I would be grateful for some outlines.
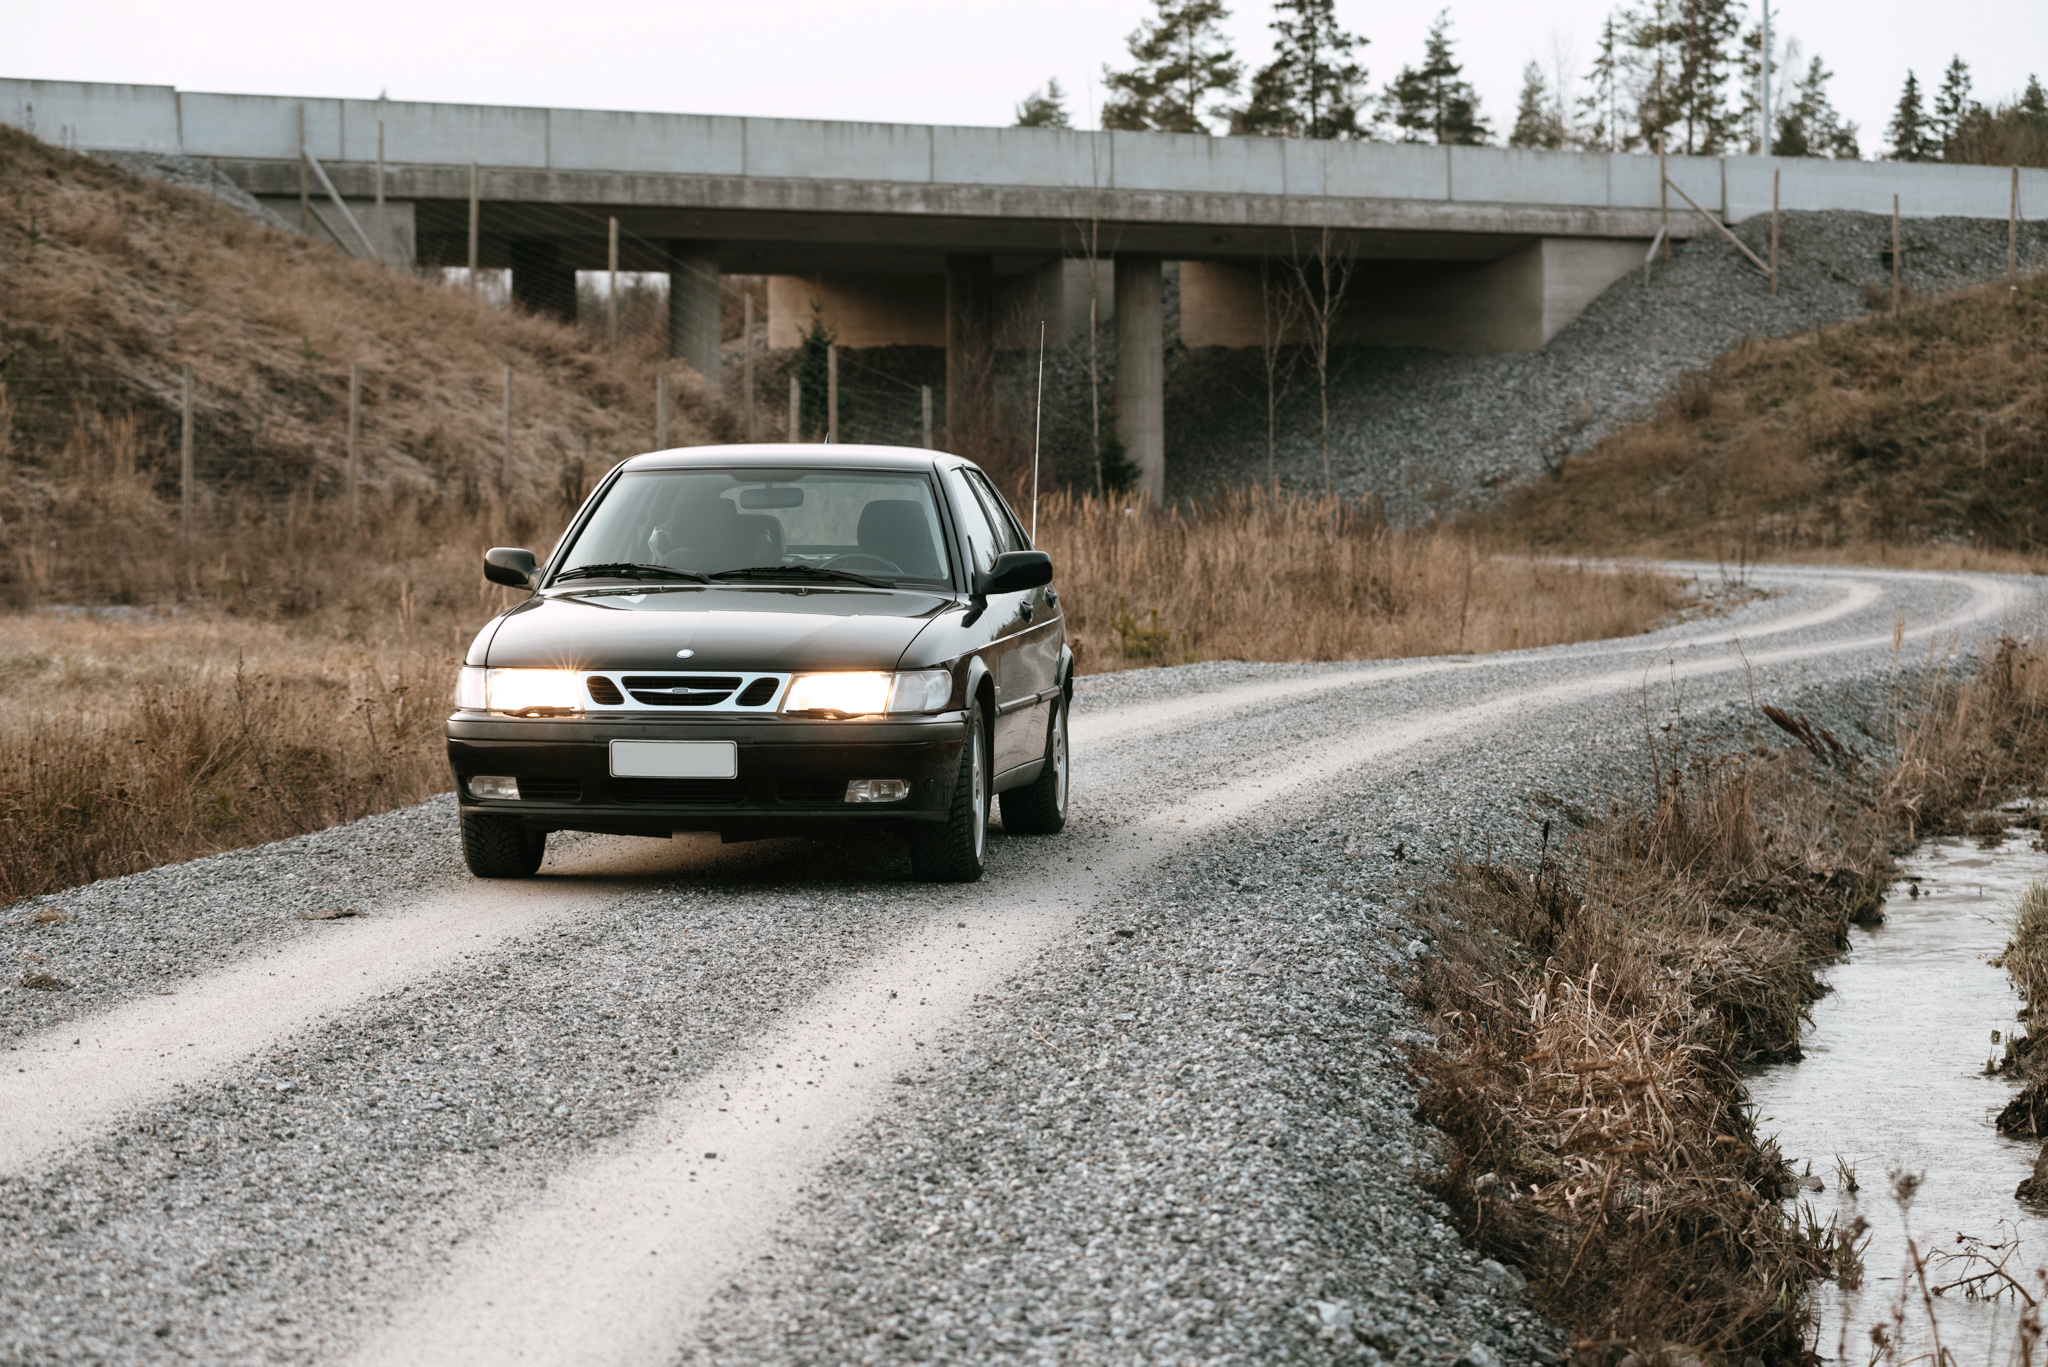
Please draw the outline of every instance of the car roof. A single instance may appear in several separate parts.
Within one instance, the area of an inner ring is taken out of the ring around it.
[[[682,447],[636,455],[622,464],[629,471],[733,466],[854,468],[929,471],[937,463],[958,465],[971,463],[942,451],[887,445],[761,443]]]

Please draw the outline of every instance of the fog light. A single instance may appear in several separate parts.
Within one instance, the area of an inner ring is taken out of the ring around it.
[[[520,796],[516,778],[509,776],[475,776],[468,780],[467,787],[472,798],[499,800],[518,800]]]
[[[900,801],[908,796],[910,789],[909,781],[898,779],[851,780],[846,787],[845,802],[860,804],[890,803]]]

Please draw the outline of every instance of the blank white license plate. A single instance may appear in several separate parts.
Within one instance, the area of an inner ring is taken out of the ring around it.
[[[729,779],[736,777],[736,743],[731,741],[639,741],[615,740],[610,743],[611,774],[618,777]]]

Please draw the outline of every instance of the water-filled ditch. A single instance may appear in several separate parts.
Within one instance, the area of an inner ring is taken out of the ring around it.
[[[2036,1269],[2048,1268],[2048,1212],[2021,1205],[2013,1189],[2031,1173],[2039,1145],[2001,1137],[1993,1121],[2018,1084],[1984,1071],[2014,1024],[2019,1000],[2004,971],[1991,962],[2008,940],[2013,908],[2031,883],[2048,878],[2048,860],[2030,831],[2019,831],[1990,850],[1966,841],[1933,842],[1906,860],[1879,927],[1853,927],[1850,953],[1826,973],[1833,991],[1814,1006],[1803,1061],[1762,1069],[1749,1082],[1762,1134],[1774,1134],[1796,1172],[1820,1180],[1798,1196],[1819,1218],[1869,1222],[1860,1287],[1819,1289],[1819,1354],[1831,1362],[1869,1363],[1881,1354],[1870,1327],[1883,1324],[1897,1339],[1888,1360],[1901,1365],[1933,1351],[1925,1299],[1909,1268],[1907,1232],[1928,1259],[1928,1288],[1951,1287],[1931,1300],[1942,1347],[1958,1367],[2009,1362],[2023,1303],[2009,1291],[1998,1299],[1970,1299],[1968,1277],[1987,1292],[2000,1282],[1989,1266],[1996,1260],[2036,1299],[2044,1294]],[[1893,1173],[1924,1177],[1905,1212],[1895,1196]],[[1903,1333],[1894,1312],[1904,1304]]]

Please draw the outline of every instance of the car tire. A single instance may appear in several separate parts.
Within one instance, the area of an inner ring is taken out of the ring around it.
[[[918,880],[929,882],[970,882],[979,880],[984,872],[989,810],[989,772],[988,739],[981,706],[978,702],[969,710],[967,742],[964,746],[945,822],[913,828],[909,838],[912,871]]]
[[[546,832],[530,830],[509,816],[463,815],[460,822],[463,854],[468,869],[475,877],[496,879],[532,877],[538,870],[544,858]]]
[[[1053,701],[1048,726],[1044,768],[1030,785],[999,793],[1003,827],[1010,833],[1036,835],[1056,834],[1064,828],[1070,785],[1070,756],[1067,720],[1067,703],[1064,696],[1056,696]]]

